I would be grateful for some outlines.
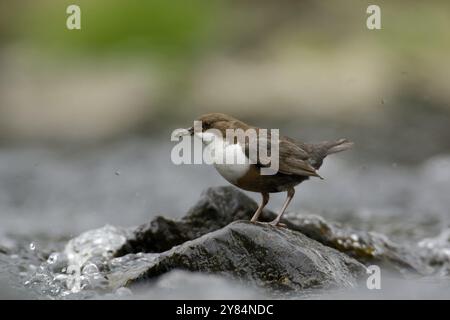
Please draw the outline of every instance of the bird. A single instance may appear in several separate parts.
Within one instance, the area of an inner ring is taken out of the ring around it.
[[[250,221],[257,222],[263,210],[268,203],[271,193],[287,192],[287,197],[275,219],[267,223],[276,226],[285,226],[280,222],[284,213],[295,195],[294,187],[312,177],[323,179],[317,171],[321,166],[326,156],[350,149],[354,143],[346,139],[340,139],[333,141],[325,141],[317,143],[305,143],[286,136],[279,135],[278,139],[279,157],[278,171],[271,175],[261,175],[261,170],[269,165],[258,157],[255,162],[247,161],[243,163],[226,163],[213,160],[213,164],[220,175],[233,185],[243,190],[260,193],[262,197],[262,201],[257,208]],[[227,130],[245,130],[253,129],[258,134],[262,128],[255,127],[224,113],[208,113],[202,115],[196,120],[201,122],[201,129],[196,131],[194,126],[184,130],[182,135],[196,136],[202,140],[204,144],[208,144],[212,139],[210,131],[222,134],[214,138],[221,138],[226,137]],[[258,145],[259,141],[254,144],[249,139],[244,142],[235,139],[223,143],[223,150],[214,150],[214,154],[222,156],[231,153],[249,160],[251,149],[251,145]],[[260,139],[260,135],[256,135],[256,139]]]

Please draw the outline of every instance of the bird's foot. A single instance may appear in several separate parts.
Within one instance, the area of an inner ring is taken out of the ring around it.
[[[273,226],[283,227],[285,228],[288,226],[285,224],[278,221],[280,220],[275,220],[269,223],[269,224]]]
[[[277,227],[282,227],[286,228],[288,226],[285,224],[278,221],[280,220],[274,220],[270,222],[266,222],[256,221],[259,223],[270,225]]]

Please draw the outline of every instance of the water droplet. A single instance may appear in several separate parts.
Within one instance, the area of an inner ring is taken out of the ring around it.
[[[58,255],[59,257],[58,253],[53,253],[48,257],[47,262],[49,264],[54,264],[58,259]]]
[[[132,291],[129,288],[121,287],[117,289],[115,293],[119,296],[128,296],[132,295]]]
[[[58,281],[63,282],[61,281],[66,281],[68,276],[64,274],[56,274],[58,275],[54,276],[53,281]]]
[[[57,295],[60,291],[60,288],[53,288],[50,290],[53,295]]]
[[[121,172],[118,170],[116,170],[115,173],[116,176],[120,176]]]
[[[30,250],[34,251],[36,248],[35,244],[32,242],[31,242],[29,246]]]
[[[82,272],[83,275],[88,275],[95,274],[99,272],[98,268],[95,264],[91,263],[88,263],[83,267]]]

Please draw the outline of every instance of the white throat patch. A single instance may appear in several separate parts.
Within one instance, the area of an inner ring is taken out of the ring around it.
[[[238,144],[230,144],[223,140],[222,137],[217,136],[209,132],[200,132],[194,134],[201,139],[210,151],[212,156],[212,161],[215,168],[225,179],[231,183],[236,184],[238,180],[246,174],[250,167],[249,161],[246,156],[242,147]]]

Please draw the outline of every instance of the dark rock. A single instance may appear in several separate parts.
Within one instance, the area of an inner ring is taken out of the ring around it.
[[[147,252],[145,253],[158,252],[162,252],[168,250],[174,246],[181,244],[189,240],[195,239],[209,232],[217,230],[226,226],[230,223],[237,220],[249,220],[257,208],[256,202],[234,187],[230,186],[225,187],[209,188],[203,192],[199,201],[181,220],[176,221],[159,216],[152,221],[139,227],[121,249],[117,251],[116,256],[121,256],[130,253]],[[264,211],[262,220],[266,220],[270,217],[274,217],[274,213]]]
[[[142,252],[146,253],[153,252],[162,252],[193,238],[190,237],[192,232],[187,224],[181,221],[176,221],[159,216],[152,221],[146,224],[139,226],[134,232],[133,236],[127,240],[125,244],[116,252],[115,256],[122,256],[129,253],[135,253]]]
[[[376,264],[383,267],[403,272],[416,272],[424,274],[428,274],[430,270],[422,261],[416,248],[396,243],[392,241],[384,235],[376,232],[369,232],[357,230],[337,223],[326,222],[322,217],[314,215],[302,215],[295,213],[287,213],[285,222],[289,228],[299,231],[313,239],[347,254],[361,262],[367,264]]]
[[[245,282],[250,282],[262,287],[282,292],[312,288],[351,287],[356,285],[357,281],[365,272],[365,267],[354,259],[329,247],[323,245],[298,232],[283,228],[279,228],[264,224],[256,224],[245,221],[239,221],[230,224],[222,229],[209,233],[201,237],[183,244],[161,254],[149,264],[147,270],[142,271],[142,265],[138,272],[128,269],[125,274],[134,275],[131,279],[124,278],[117,274],[109,276],[119,286],[125,284],[141,283],[159,276],[174,269],[178,269],[226,275]]]
[[[191,209],[185,217],[178,221],[167,219],[163,217],[158,217],[153,221],[138,228],[121,249],[115,255],[120,256],[130,253],[147,252],[163,252],[186,241],[195,239],[203,235],[224,227],[233,221],[240,220],[250,220],[257,207],[256,202],[234,187],[228,186],[206,189],[198,203]],[[373,232],[360,231],[335,223],[328,222],[319,216],[311,215],[302,215],[295,213],[287,213],[283,221],[289,229],[296,230],[317,241],[345,253],[366,264],[378,264],[384,267],[402,272],[407,271],[425,274],[429,273],[429,269],[415,252],[415,248],[411,248],[394,242],[381,234]],[[275,213],[265,210],[262,215],[260,221],[270,221],[275,217]]]

